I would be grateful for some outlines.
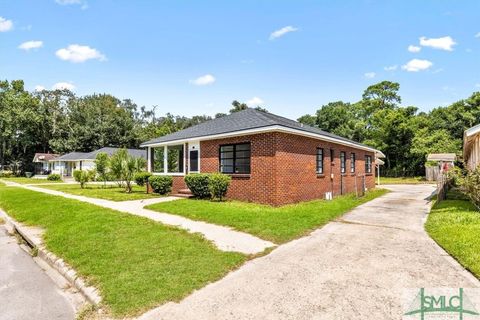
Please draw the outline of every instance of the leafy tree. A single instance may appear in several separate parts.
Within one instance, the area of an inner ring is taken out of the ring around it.
[[[106,182],[108,178],[108,167],[109,157],[107,153],[101,152],[96,155],[95,164],[96,171],[101,180],[104,182],[104,187],[106,187]]]
[[[233,108],[231,110],[230,108],[230,113],[233,113],[241,111],[248,109],[248,108],[247,104],[238,102],[237,100],[234,100],[232,103]]]
[[[381,110],[386,108],[391,109],[395,108],[399,104],[401,103],[401,98],[398,93],[400,87],[399,83],[392,82],[388,81],[384,81],[370,86],[363,92],[362,99],[366,106],[366,112],[374,112],[377,110]]]

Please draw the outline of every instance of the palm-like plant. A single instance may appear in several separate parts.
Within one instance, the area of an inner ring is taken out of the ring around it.
[[[127,150],[123,148],[118,151],[111,157],[110,164],[110,169],[112,173],[117,179],[120,182],[125,186],[125,191],[130,194],[132,190],[132,181],[134,176],[137,172],[142,171],[145,167],[146,163],[145,159],[141,158],[136,158],[130,155]]]

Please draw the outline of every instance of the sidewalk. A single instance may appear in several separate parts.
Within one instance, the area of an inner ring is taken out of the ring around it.
[[[144,206],[160,202],[176,200],[176,197],[168,197],[129,201],[116,202],[107,200],[74,195],[54,190],[46,189],[37,186],[29,185],[23,185],[8,181],[7,185],[13,187],[19,187],[34,191],[66,198],[73,199],[103,207],[143,217],[165,224],[179,227],[193,233],[201,233],[206,239],[211,240],[221,251],[233,251],[248,254],[256,254],[262,252],[267,248],[275,246],[274,243],[260,239],[247,233],[236,231],[230,228],[216,225],[204,222],[191,220],[180,216],[144,209]]]

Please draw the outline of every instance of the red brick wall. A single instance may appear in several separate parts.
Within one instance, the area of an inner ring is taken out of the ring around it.
[[[219,168],[219,145],[223,144],[251,142],[251,173],[249,176],[243,175],[232,175],[232,181],[228,191],[227,197],[238,200],[274,204],[276,200],[275,157],[276,133],[264,133],[260,134],[207,141],[202,141],[200,145],[200,167],[202,173],[213,172],[218,172]]]
[[[277,136],[277,191],[275,204],[278,205],[321,198],[325,198],[325,193],[331,191],[336,195],[355,192],[355,179],[359,191],[363,183],[362,177],[365,173],[365,155],[371,155],[374,162],[374,154],[363,150],[296,135],[282,133],[278,133]],[[324,152],[324,169],[323,174],[316,174],[316,152],[317,148],[323,148]],[[366,176],[365,181],[368,189],[375,187],[374,172],[374,167],[372,162],[372,174]],[[346,173],[341,175],[340,155],[340,151],[344,151],[346,156]],[[355,173],[350,172],[350,154],[355,152],[356,160]],[[334,149],[334,155],[333,162],[330,158],[330,149]],[[333,173],[333,179],[330,178]]]
[[[365,168],[365,155],[370,154],[374,162],[374,153],[300,136],[275,132],[238,137],[206,141],[201,142],[200,152],[201,158],[200,162],[201,172],[217,172],[219,167],[219,144],[251,142],[251,174],[247,176],[243,175],[233,175],[227,198],[277,205],[292,203],[320,198],[324,198],[326,191],[333,191],[334,195],[342,194],[341,185],[343,185],[343,193],[355,192],[355,179],[359,188],[361,188],[362,180],[359,176],[364,174]],[[324,175],[316,175],[316,153],[317,147],[324,148]],[[346,151],[346,171],[345,175],[340,174],[340,151]],[[365,177],[366,183],[368,189],[375,187],[374,166],[372,162],[372,174]],[[350,173],[350,152],[356,153],[356,170],[354,174]],[[330,149],[334,149],[334,158],[332,166],[330,159]],[[174,191],[177,191],[175,184],[180,186],[180,182],[176,182],[174,177]],[[185,188],[184,184],[182,184],[179,188]],[[333,172],[333,179],[329,178]]]

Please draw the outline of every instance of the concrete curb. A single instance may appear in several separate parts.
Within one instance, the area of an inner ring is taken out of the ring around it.
[[[76,271],[67,265],[63,260],[47,250],[43,244],[41,236],[42,232],[41,229],[32,227],[25,226],[12,218],[0,208],[0,217],[5,220],[5,226],[9,234],[13,235],[17,233],[23,237],[30,247],[37,251],[37,258],[45,263],[60,274],[71,286],[79,291],[86,299],[90,303],[96,306],[100,303],[102,299],[97,289],[91,286],[87,286],[84,280],[77,275]]]

